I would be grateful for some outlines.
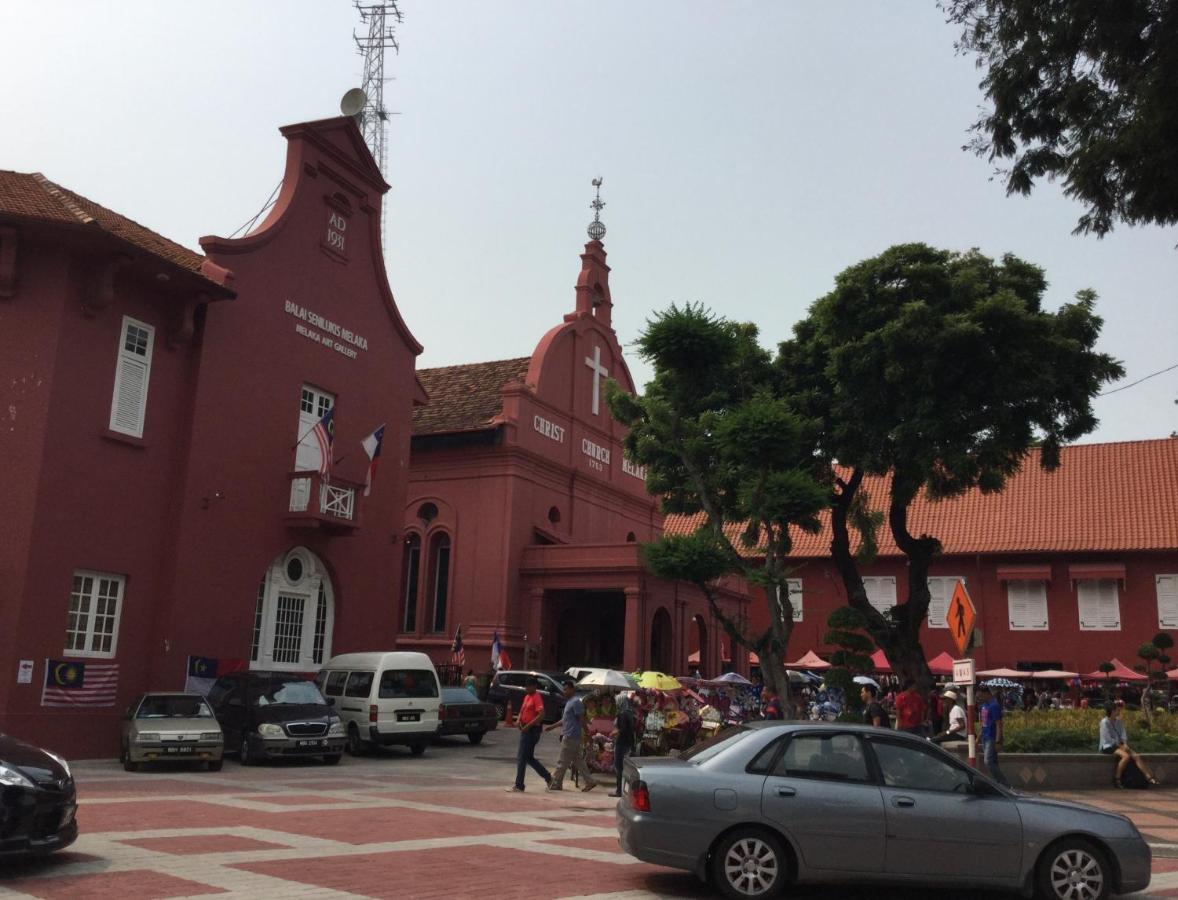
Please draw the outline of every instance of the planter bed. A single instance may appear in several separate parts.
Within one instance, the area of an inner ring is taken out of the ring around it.
[[[1112,789],[1116,757],[1098,753],[999,753],[999,766],[1014,787],[1030,791],[1090,789]],[[1178,785],[1178,754],[1164,753],[1141,753],[1142,757],[1162,785]],[[967,756],[966,745],[944,747],[964,760]],[[979,742],[977,751],[979,769],[985,771],[981,761],[981,747]]]

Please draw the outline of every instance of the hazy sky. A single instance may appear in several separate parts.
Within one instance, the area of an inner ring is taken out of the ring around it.
[[[543,332],[571,308],[595,175],[602,175],[615,326],[623,343],[632,342],[649,313],[676,301],[700,300],[727,316],[756,322],[772,347],[846,266],[898,242],[918,240],[946,248],[1015,253],[1046,268],[1053,307],[1086,286],[1097,290],[1106,324],[1101,347],[1126,362],[1129,381],[1178,362],[1178,229],[1120,228],[1103,240],[1069,234],[1082,208],[1046,185],[1027,198],[1007,198],[986,163],[960,150],[981,99],[972,59],[958,57],[936,2],[740,2],[402,0],[401,52],[387,61],[390,122],[388,271],[402,314],[425,349],[422,367],[529,354]],[[0,168],[39,172],[192,248],[202,234],[230,234],[256,212],[281,178],[285,150],[278,126],[337,114],[340,95],[359,82],[360,62],[351,39],[359,17],[346,0],[0,1],[0,54],[7,76],[0,90]],[[1178,428],[1177,370],[1099,401],[1099,441],[1163,436]],[[630,354],[639,384],[648,371]]]

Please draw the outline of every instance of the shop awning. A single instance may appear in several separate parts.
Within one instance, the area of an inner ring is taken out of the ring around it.
[[[1126,576],[1126,568],[1123,563],[1108,562],[1104,563],[1077,564],[1069,565],[1068,570],[1069,579],[1073,581],[1088,579],[1103,579],[1124,580]]]
[[[883,650],[879,649],[872,654],[871,658],[874,669],[877,673],[892,674],[892,669]]]
[[[812,670],[819,671],[827,669],[831,667],[830,663],[823,660],[811,649],[799,659],[791,663],[787,663],[785,667],[788,669],[799,670]]]
[[[1051,566],[1047,564],[1034,564],[1032,565],[999,565],[997,570],[998,580],[1003,581],[1021,580],[1034,581],[1051,581]]]
[[[930,673],[937,676],[945,676],[952,675],[953,671],[953,664],[954,660],[952,656],[946,652],[943,652],[928,662]]]
[[[1110,661],[1114,668],[1109,674],[1097,670],[1081,676],[1085,681],[1128,681],[1136,682],[1148,680],[1146,675],[1134,671],[1115,657]]]

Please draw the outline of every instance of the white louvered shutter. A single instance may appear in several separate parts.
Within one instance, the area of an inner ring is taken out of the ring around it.
[[[1077,598],[1080,626],[1081,630],[1120,630],[1119,600],[1116,580],[1111,579],[1082,579],[1077,582]]]
[[[113,431],[141,438],[143,434],[154,338],[154,326],[124,316],[116,367],[116,372],[109,427]]]
[[[790,602],[792,606],[792,614],[794,623],[803,621],[803,597],[802,580],[798,579],[789,579],[787,582]]]
[[[887,614],[890,609],[896,605],[896,581],[894,577],[871,576],[862,578],[869,603],[881,613]]]
[[[1156,582],[1159,627],[1169,629],[1178,628],[1178,575],[1157,575]]]
[[[1014,580],[1007,582],[1009,624],[1010,630],[1046,630],[1048,626],[1048,619],[1045,582],[1039,581]]]
[[[954,590],[958,581],[965,581],[965,579],[957,576],[940,576],[928,578],[928,584],[930,595],[930,601],[927,618],[928,628],[948,628],[947,619],[948,607],[953,595]]]

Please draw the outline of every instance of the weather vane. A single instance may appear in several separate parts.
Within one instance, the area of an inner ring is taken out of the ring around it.
[[[589,225],[587,230],[588,234],[592,240],[599,241],[606,233],[606,227],[600,220],[600,211],[606,204],[600,197],[600,188],[603,182],[603,178],[599,176],[591,181],[596,190],[596,195],[590,206],[594,211],[594,219]]]

